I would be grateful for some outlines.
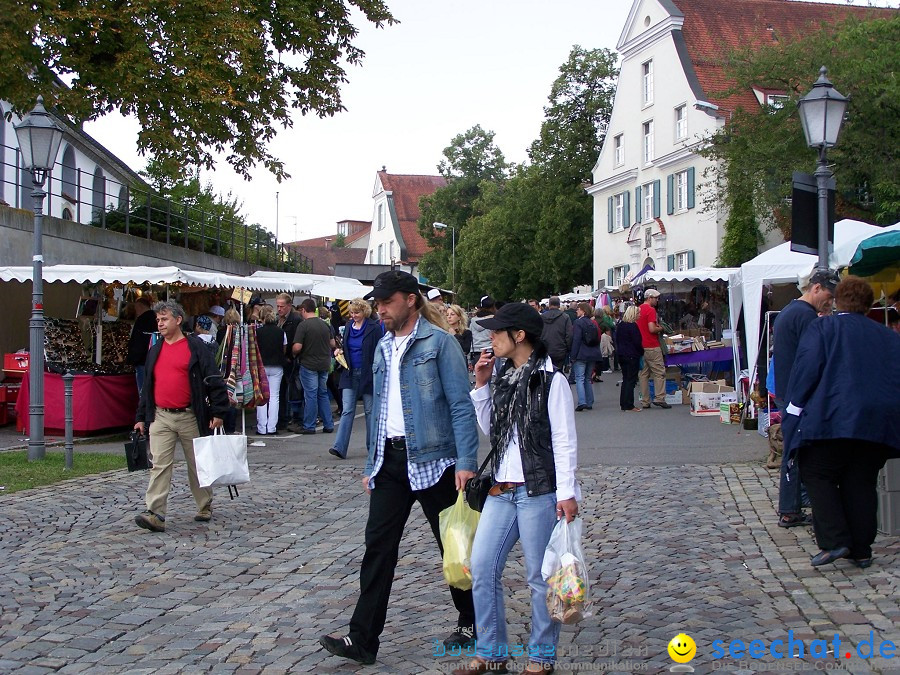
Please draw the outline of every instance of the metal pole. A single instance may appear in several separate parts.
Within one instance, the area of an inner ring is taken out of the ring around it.
[[[44,324],[42,281],[42,266],[43,262],[42,249],[43,200],[46,194],[33,178],[34,221],[33,252],[33,276],[32,311],[29,327],[30,342],[29,351],[29,437],[27,455],[29,461],[44,459],[45,454],[44,423]]]
[[[71,372],[67,372],[62,378],[64,383],[65,401],[65,470],[72,470],[73,466],[73,384],[75,376]]]
[[[824,145],[819,148],[819,156],[815,176],[817,181],[818,201],[818,270],[828,270],[828,182],[832,175],[827,166],[826,149]]]

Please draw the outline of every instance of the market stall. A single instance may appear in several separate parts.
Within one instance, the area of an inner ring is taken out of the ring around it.
[[[223,294],[223,289],[241,289],[260,292],[308,292],[313,285],[309,282],[276,278],[253,278],[220,273],[185,270],[174,267],[109,267],[58,265],[43,268],[43,278],[47,283],[80,284],[81,295],[74,310],[74,319],[50,317],[45,320],[45,424],[49,430],[61,429],[63,402],[61,374],[71,372],[76,375],[73,400],[75,432],[87,433],[109,428],[131,426],[137,404],[137,390],[132,367],[127,364],[125,357],[132,324],[122,318],[129,301],[146,292],[151,292],[156,297],[178,297],[189,314],[205,313]],[[27,432],[29,396],[25,376],[15,406],[19,428]],[[23,267],[0,268],[0,281],[31,282],[31,268]]]
[[[312,295],[335,300],[351,300],[358,297],[362,297],[371,291],[373,287],[364,285],[356,279],[326,275],[261,271],[257,271],[249,278],[263,280],[280,279],[286,282],[295,283],[299,285],[308,285],[308,292]]]

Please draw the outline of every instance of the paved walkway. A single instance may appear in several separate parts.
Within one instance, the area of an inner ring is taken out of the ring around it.
[[[118,471],[0,498],[0,672],[176,673],[195,672],[439,673],[453,669],[461,658],[435,655],[435,643],[454,623],[432,536],[417,508],[405,535],[378,664],[366,668],[325,654],[316,641],[321,632],[343,633],[357,593],[367,497],[358,489],[357,468],[313,457],[314,465],[253,464],[253,480],[233,502],[219,489],[212,524],[197,524],[182,465],[176,470],[167,533],[153,534],[137,528],[131,519],[141,508],[146,474]],[[562,632],[560,672],[662,672],[672,665],[665,646],[679,632],[688,632],[697,643],[696,672],[843,668],[857,673],[900,671],[900,658],[863,660],[855,652],[866,640],[900,642],[900,538],[878,538],[873,568],[862,571],[845,562],[816,571],[807,562],[816,548],[808,529],[778,529],[773,514],[775,479],[767,470],[749,466],[593,466],[584,472],[586,547],[593,573],[593,615]],[[788,630],[805,643],[806,660],[713,660],[713,642],[786,640]],[[529,597],[517,548],[507,571],[507,614],[513,643],[523,644]],[[812,639],[832,639],[836,632],[850,658],[808,657]]]

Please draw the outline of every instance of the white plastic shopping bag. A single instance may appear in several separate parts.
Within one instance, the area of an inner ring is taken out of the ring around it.
[[[220,429],[216,429],[212,435],[194,439],[193,445],[199,485],[205,487],[246,484],[250,480],[247,456],[247,437],[243,435],[227,435]]]
[[[557,523],[552,532],[542,563],[542,576],[548,583],[547,601],[551,619],[567,625],[577,623],[587,615],[584,610],[589,598],[589,582],[587,568],[581,545],[582,519],[577,517],[569,524],[564,516]]]

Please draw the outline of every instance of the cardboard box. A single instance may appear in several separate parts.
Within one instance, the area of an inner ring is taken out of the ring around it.
[[[725,402],[721,402],[719,407],[720,417],[720,422],[724,424],[741,424],[741,406],[737,403]]]
[[[713,416],[718,417],[720,413],[719,407],[721,403],[722,394],[729,393],[733,393],[734,389],[724,384],[724,380],[720,380],[716,382],[692,382],[690,388],[690,414],[693,416]]]

